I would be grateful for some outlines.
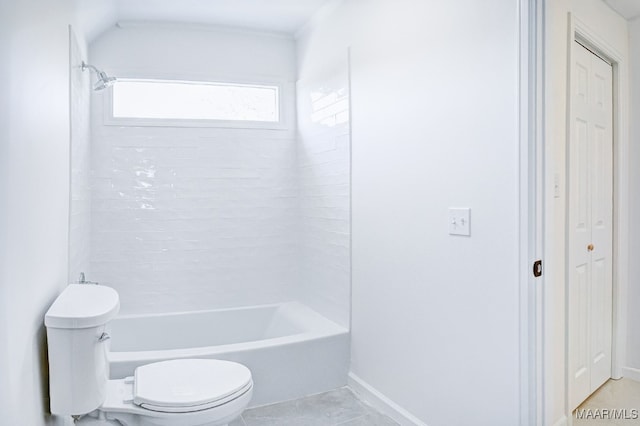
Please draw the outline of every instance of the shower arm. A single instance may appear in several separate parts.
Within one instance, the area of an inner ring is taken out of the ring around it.
[[[82,62],[81,67],[82,71],[84,71],[87,69],[92,70],[97,74],[101,73],[100,72],[95,66],[88,64],[83,61]]]

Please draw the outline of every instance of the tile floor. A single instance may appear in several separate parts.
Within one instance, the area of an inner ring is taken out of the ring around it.
[[[250,409],[245,411],[240,418],[228,425],[230,426],[375,426],[399,426],[395,422],[358,399],[349,388],[345,387],[331,391],[295,400]]]
[[[574,420],[573,426],[625,426],[640,425],[640,417],[623,419],[625,418],[614,419],[612,418],[595,418],[599,408],[601,415],[604,409],[612,411],[617,409],[625,410],[621,412],[629,417],[640,416],[640,382],[622,378],[619,380],[610,380],[606,383],[586,400],[573,414]],[[591,410],[593,418],[577,418],[579,410]]]

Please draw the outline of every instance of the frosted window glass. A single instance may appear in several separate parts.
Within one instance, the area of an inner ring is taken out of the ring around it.
[[[178,81],[141,80],[119,80],[113,87],[113,118],[208,120],[275,122],[279,122],[278,86],[270,86]]]

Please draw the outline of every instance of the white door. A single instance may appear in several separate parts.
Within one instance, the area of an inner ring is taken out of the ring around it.
[[[575,41],[572,52],[570,110],[570,129],[568,163],[569,171],[568,194],[568,256],[567,275],[569,397],[570,409],[574,409],[611,376],[612,306],[613,152],[613,115],[612,66]]]

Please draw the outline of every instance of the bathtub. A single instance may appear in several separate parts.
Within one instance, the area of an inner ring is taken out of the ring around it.
[[[183,358],[221,359],[239,362],[250,368],[254,382],[254,394],[250,407],[297,398],[346,385],[349,360],[349,337],[348,330],[327,319],[300,302],[287,303],[217,310],[162,314],[118,316],[110,324],[111,339],[108,355],[111,379],[130,377],[137,366],[164,360]]]

